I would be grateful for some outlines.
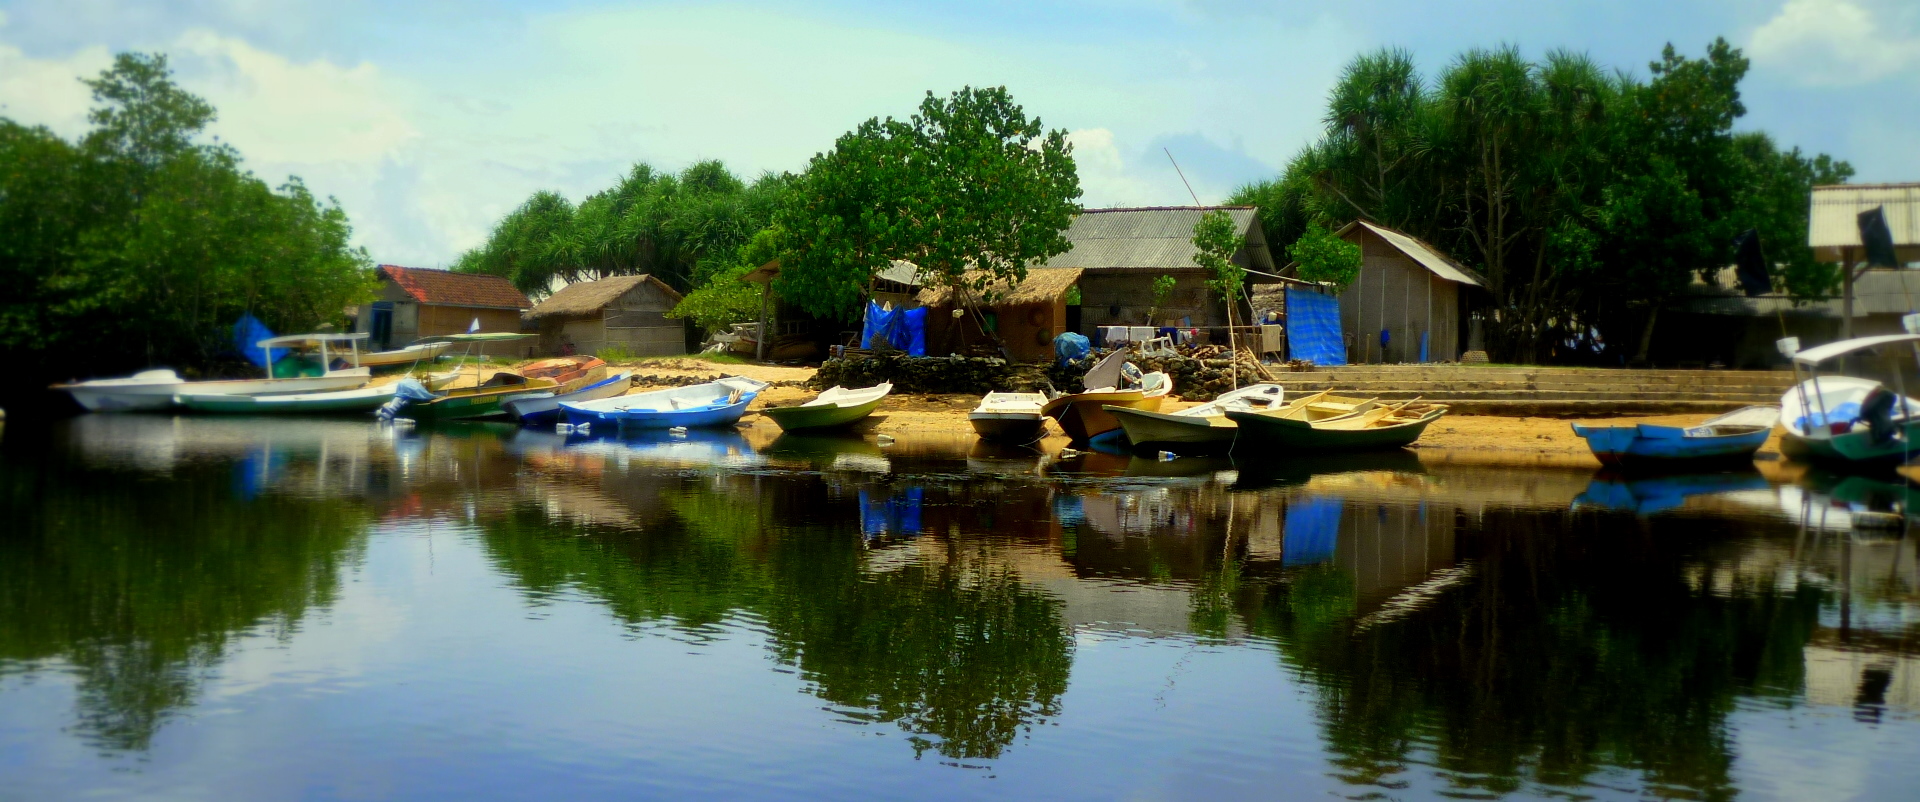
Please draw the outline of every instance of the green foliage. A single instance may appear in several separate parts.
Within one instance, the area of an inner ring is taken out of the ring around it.
[[[1298,263],[1298,278],[1312,282],[1333,284],[1337,291],[1343,290],[1356,279],[1362,262],[1362,254],[1360,246],[1340,238],[1323,226],[1311,224],[1289,249],[1292,259]]]
[[[666,316],[676,318],[690,318],[709,332],[726,330],[734,324],[756,320],[762,308],[763,292],[762,285],[741,281],[743,276],[777,258],[782,234],[777,228],[767,228],[760,231],[738,249],[731,260],[709,259],[701,263],[702,272],[713,270],[712,274],[700,276],[698,287],[688,293]]]
[[[790,178],[766,173],[749,186],[716,161],[703,161],[676,175],[661,173],[645,163],[637,163],[619,183],[582,201],[577,207],[555,192],[539,192],[499,222],[485,244],[462,255],[454,269],[503,276],[529,294],[544,294],[556,279],[566,282],[620,275],[650,274],[682,292],[710,285],[714,275],[735,265],[735,253],[757,232],[766,228]]]
[[[1269,246],[1288,251],[1314,228],[1364,219],[1417,235],[1483,273],[1494,307],[1489,343],[1500,361],[1536,362],[1564,328],[1598,325],[1618,344],[1648,332],[1654,310],[1680,295],[1691,281],[1731,262],[1731,237],[1747,228],[1759,228],[1785,289],[1802,299],[1827,291],[1835,273],[1813,263],[1804,243],[1808,191],[1814,183],[1843,181],[1853,172],[1844,162],[1777,148],[1763,134],[1733,134],[1732,124],[1746,112],[1737,88],[1749,65],[1739,50],[1717,39],[1700,58],[1685,58],[1669,45],[1644,79],[1602,68],[1583,55],[1558,50],[1529,62],[1513,48],[1467,50],[1428,82],[1405,51],[1385,50],[1355,59],[1330,95],[1324,136],[1298,154],[1278,179],[1240,188],[1231,202],[1257,204]]]
[[[1069,246],[1062,233],[1078,209],[1079,184],[1064,130],[1046,131],[1038,118],[1028,118],[1003,87],[980,89],[966,87],[941,100],[929,92],[910,121],[872,118],[838,139],[832,151],[815,156],[775,216],[786,236],[777,294],[819,316],[844,316],[854,311],[874,273],[896,258],[914,262],[928,286],[951,288],[969,302],[983,300],[994,281],[1024,278],[1027,266],[1066,251]]]
[[[1224,298],[1237,299],[1242,295],[1246,270],[1231,260],[1244,244],[1244,238],[1239,234],[1230,215],[1223,211],[1216,210],[1203,215],[1195,226],[1192,241],[1197,250],[1193,257],[1194,263],[1208,271],[1207,285]]]
[[[1153,320],[1156,316],[1159,308],[1171,294],[1178,282],[1172,275],[1162,275],[1155,278],[1152,284],[1151,297],[1151,308],[1148,315],[1148,324],[1151,325]]]
[[[202,128],[214,118],[213,108],[171,82],[164,57],[122,53],[111,68],[87,84],[94,90],[93,129],[76,143],[0,118],[0,278],[10,289],[0,305],[0,349],[17,356],[12,377],[30,385],[77,371],[109,373],[161,363],[190,369],[226,352],[226,327],[248,310],[279,331],[299,331],[339,320],[342,309],[370,297],[375,283],[369,258],[349,244],[351,228],[337,203],[320,203],[295,177],[276,190],[243,169],[239,154],[229,147],[194,143]]]

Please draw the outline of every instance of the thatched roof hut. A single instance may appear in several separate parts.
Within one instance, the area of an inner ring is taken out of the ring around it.
[[[1050,303],[1064,296],[1068,290],[1078,282],[1083,271],[1079,268],[1041,268],[1029,270],[1025,279],[1012,286],[1005,279],[988,284],[987,292],[996,297],[992,306]],[[917,297],[922,306],[951,306],[952,290],[942,287],[922,289]]]
[[[1053,338],[1068,330],[1067,294],[1080,280],[1083,271],[1078,268],[1040,268],[1029,270],[1025,279],[1014,284],[1001,280],[989,285],[988,290],[995,300],[984,308],[998,336],[1014,359],[1029,361],[1044,361],[1051,358]],[[927,318],[929,352],[963,353],[983,339],[971,318],[955,319],[949,312],[956,307],[952,291],[945,288],[928,288],[920,291],[916,300],[933,311]]]
[[[528,316],[540,325],[542,348],[551,353],[599,354],[604,348],[637,356],[681,354],[686,352],[686,324],[664,317],[682,298],[681,294],[648,274],[613,277],[569,284],[534,307]]]

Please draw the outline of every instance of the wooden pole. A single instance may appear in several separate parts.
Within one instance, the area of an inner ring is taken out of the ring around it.
[[[770,293],[770,281],[763,284],[763,290],[760,317],[760,329],[757,337],[756,348],[756,361],[764,361],[766,356],[769,324],[768,316]]]
[[[1843,280],[1843,315],[1841,339],[1849,339],[1853,338],[1854,275],[1854,252],[1852,246],[1845,246],[1842,250],[1842,261],[1841,268]]]

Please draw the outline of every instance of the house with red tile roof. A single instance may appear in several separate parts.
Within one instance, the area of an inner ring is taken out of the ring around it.
[[[479,332],[521,332],[523,311],[532,308],[531,300],[503,277],[383,264],[376,268],[381,284],[375,300],[359,308],[354,330],[369,333],[372,350],[386,350],[404,346],[420,338],[469,332],[477,320]],[[529,356],[533,340],[489,344],[488,354],[501,356]]]

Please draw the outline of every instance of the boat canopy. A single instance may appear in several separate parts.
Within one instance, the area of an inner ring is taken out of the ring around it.
[[[1804,365],[1812,365],[1857,352],[1891,344],[1920,342],[1920,334],[1911,334],[1903,333],[1853,338],[1826,344],[1799,352],[1793,357],[1795,362]]]
[[[369,339],[369,333],[319,333],[279,336],[256,342],[256,347],[284,349],[308,347],[314,347],[321,344],[346,343]]]
[[[445,342],[462,342],[466,343],[504,341],[530,338],[538,335],[527,333],[494,332],[496,333],[481,333],[440,335],[421,338],[414,342],[418,343]]]

